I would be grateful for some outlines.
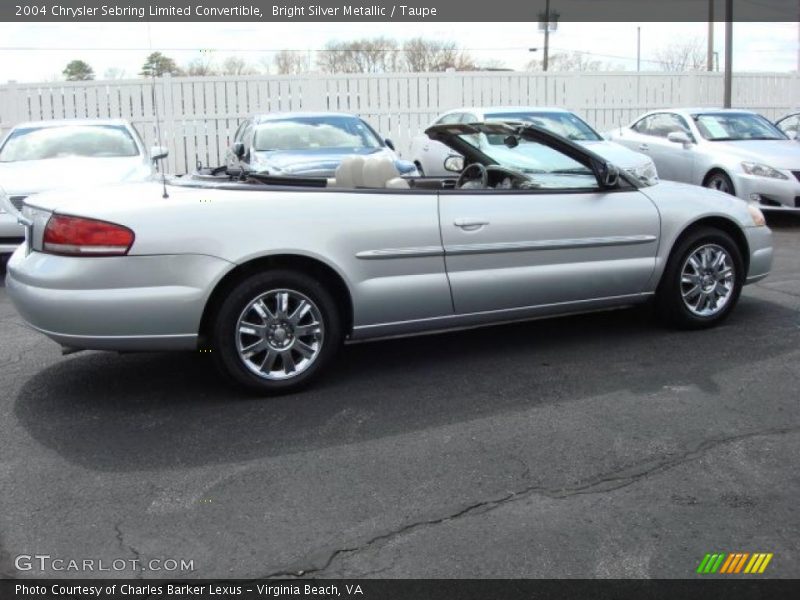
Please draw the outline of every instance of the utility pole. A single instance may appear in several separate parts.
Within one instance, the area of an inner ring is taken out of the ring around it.
[[[637,28],[637,73],[642,69],[640,69],[641,63],[641,28],[639,25]]]
[[[732,102],[732,69],[733,47],[733,0],[726,0],[725,31],[725,62],[724,85],[724,108],[731,108]]]
[[[544,17],[544,38],[543,71],[546,72],[548,71],[549,48],[549,32],[550,10],[550,0],[546,0],[545,12]]]
[[[708,42],[707,51],[707,71],[712,72],[714,69],[714,4],[715,0],[708,0],[709,3],[708,8],[708,29],[707,44]]]

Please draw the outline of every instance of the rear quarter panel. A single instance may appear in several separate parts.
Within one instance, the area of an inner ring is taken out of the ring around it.
[[[252,191],[179,187],[168,187],[169,197],[163,199],[161,187],[153,183],[97,189],[93,194],[107,194],[109,201],[63,195],[42,197],[37,202],[61,213],[92,217],[122,224],[133,229],[136,238],[129,255],[159,255],[192,254],[207,255],[230,261],[231,268],[261,257],[273,255],[297,255],[316,259],[335,270],[349,287],[355,309],[354,326],[452,314],[452,304],[441,249],[436,193],[305,191],[288,190]],[[383,257],[380,251],[401,255],[396,258]],[[208,281],[208,295],[218,281]]]

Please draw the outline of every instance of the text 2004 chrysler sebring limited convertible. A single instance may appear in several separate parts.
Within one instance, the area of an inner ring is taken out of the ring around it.
[[[243,182],[201,177],[171,179],[164,199],[160,183],[121,184],[89,191],[40,194],[29,199],[20,218],[27,222],[27,240],[8,263],[7,290],[19,312],[34,328],[72,349],[149,350],[210,348],[221,369],[236,381],[260,392],[288,391],[307,383],[323,369],[346,338],[356,340],[603,309],[654,300],[661,316],[679,327],[698,328],[718,323],[733,309],[743,285],[766,277],[772,261],[771,233],[758,209],[719,191],[665,182],[646,187],[586,149],[537,127],[506,123],[434,125],[427,134],[466,158],[467,166],[454,178],[399,178],[391,161],[353,157],[342,162],[333,181],[256,176]],[[458,169],[461,158],[450,157],[448,167]]]

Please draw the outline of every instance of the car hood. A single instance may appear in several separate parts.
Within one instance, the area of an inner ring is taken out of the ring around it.
[[[739,141],[717,142],[707,142],[707,148],[711,151],[720,151],[744,160],[764,163],[770,166],[781,169],[794,170],[800,169],[800,143],[793,140],[743,140]]]
[[[99,184],[147,180],[152,174],[152,170],[138,157],[101,158],[71,157],[30,161],[8,162],[0,162],[0,184],[9,195],[27,195],[57,189],[83,187],[89,184]]]
[[[254,151],[253,167],[255,171],[279,175],[295,175],[329,177],[333,176],[336,169],[344,157],[355,155],[383,155],[396,158],[393,152],[387,148],[343,148],[341,149],[309,150],[287,151]]]
[[[646,155],[629,149],[617,143],[605,140],[600,141],[578,141],[577,143],[607,160],[618,167],[626,170],[641,167],[650,163],[651,159]]]

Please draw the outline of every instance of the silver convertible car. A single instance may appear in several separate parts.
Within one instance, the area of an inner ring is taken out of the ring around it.
[[[681,328],[701,328],[720,323],[734,308],[743,285],[766,277],[772,262],[771,234],[759,209],[718,191],[674,183],[645,186],[587,149],[535,126],[499,123],[436,125],[426,132],[464,157],[447,159],[452,178],[400,178],[392,160],[358,157],[344,159],[331,180],[253,176],[243,181],[209,177],[101,187],[91,192],[52,192],[31,197],[18,217],[26,226],[26,241],[8,263],[7,292],[21,315],[32,326],[67,348],[128,351],[210,349],[223,373],[259,394],[295,390],[316,378],[345,342],[622,307],[653,300],[660,317]],[[479,132],[493,141],[478,148],[473,143]],[[527,148],[511,161],[509,151],[537,144],[536,153]]]

